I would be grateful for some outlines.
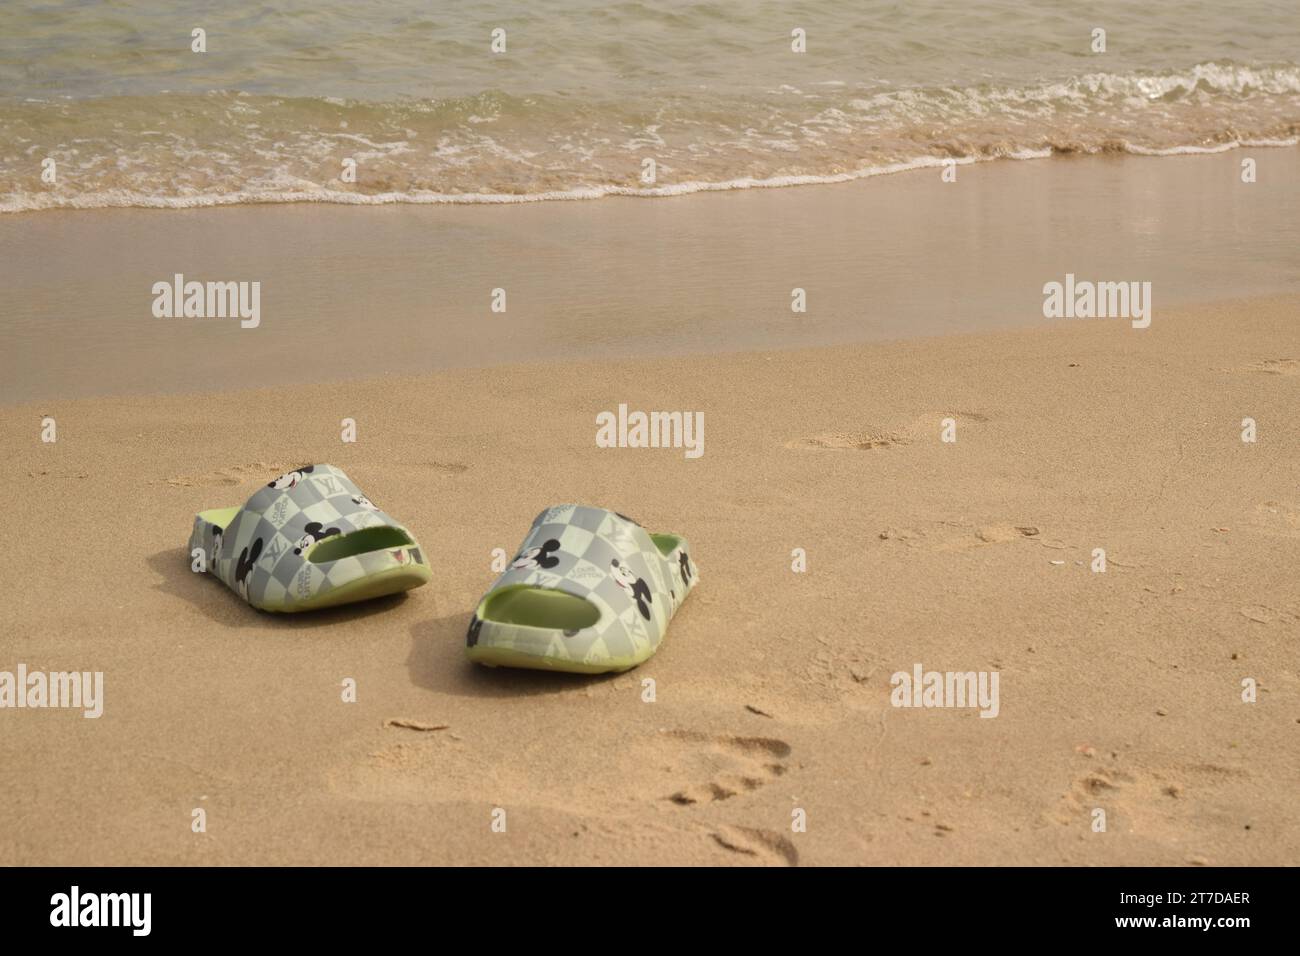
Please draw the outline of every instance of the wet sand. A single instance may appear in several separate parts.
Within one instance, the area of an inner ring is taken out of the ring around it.
[[[495,207],[414,207],[265,206],[196,210],[95,210],[0,216],[0,264],[6,349],[0,401],[298,385],[314,391],[324,382],[523,362],[664,356],[837,345],[1042,324],[1042,286],[1072,273],[1081,278],[1152,282],[1155,307],[1300,290],[1300,150],[1263,148],[1187,157],[1084,157],[960,166],[953,184],[931,169],[846,184],[694,195],[672,199],[617,199]],[[154,318],[152,286],[179,273],[189,280],[260,282],[260,326],[243,330],[234,319]],[[1242,184],[1239,164],[1248,157],[1258,162],[1258,182]],[[805,289],[807,312],[792,313],[792,289]],[[492,312],[494,289],[505,290],[505,313]]]

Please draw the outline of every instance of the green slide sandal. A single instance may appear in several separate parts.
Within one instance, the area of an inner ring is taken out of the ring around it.
[[[362,601],[411,589],[428,582],[432,574],[418,543],[405,527],[377,508],[339,468],[324,464],[301,467],[278,477],[259,490],[241,507],[207,510],[196,516],[188,546],[192,566],[214,574],[255,608],[275,612],[297,612]]]
[[[578,505],[560,505],[539,514],[511,566],[497,580],[476,608],[468,629],[466,655],[472,661],[487,665],[587,673],[627,670],[647,660],[658,649],[671,619],[698,580],[686,540],[676,535],[650,533],[630,519],[608,510]]]

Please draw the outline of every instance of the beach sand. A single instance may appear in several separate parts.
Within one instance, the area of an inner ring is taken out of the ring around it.
[[[1300,501],[1300,295],[1160,309],[1146,331],[1121,320],[1064,320],[1045,327],[803,350],[532,364],[304,386],[6,405],[0,425],[9,494],[0,570],[7,583],[0,666],[104,671],[105,713],[98,721],[57,710],[0,712],[0,859],[13,864],[709,863],[714,864],[1287,864],[1300,860],[1300,682],[1298,678]],[[480,669],[463,660],[464,631],[498,547],[511,554],[538,510],[567,500],[602,505],[690,538],[702,578],[654,659],[628,674],[595,678]],[[433,583],[403,597],[298,618],[254,612],[213,579],[190,573],[184,546],[196,510],[239,503],[280,470],[318,460],[336,464],[419,536],[436,568]],[[632,408],[704,411],[706,454],[595,447],[595,414],[624,402]],[[928,670],[998,671],[1001,711],[892,708],[890,676],[919,664]],[[58,443],[38,441],[42,416],[57,418]],[[357,420],[358,442],[340,442],[342,418]],[[1242,679],[1258,681],[1258,702],[1242,703]],[[1258,442],[1240,440],[1244,417],[1257,421]],[[940,442],[942,419],[955,419],[957,442]],[[1090,571],[1094,547],[1106,549],[1106,573]],[[191,832],[194,809],[206,810],[207,833]],[[506,833],[492,832],[493,808],[506,810]],[[807,571],[791,571],[794,548],[806,549]],[[1093,808],[1106,810],[1106,832],[1092,832]],[[340,699],[346,678],[357,681],[357,702]],[[447,726],[418,731],[390,720]]]

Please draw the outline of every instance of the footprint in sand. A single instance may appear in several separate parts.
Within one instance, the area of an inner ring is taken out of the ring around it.
[[[785,774],[788,768],[782,761],[790,755],[791,747],[783,741],[774,738],[735,736],[715,736],[689,731],[666,732],[669,738],[689,746],[684,755],[706,780],[686,784],[666,797],[670,802],[683,807],[726,800],[741,794],[754,791]]]
[[[977,526],[971,535],[962,534],[939,545],[938,550],[957,551],[989,545],[1005,544],[1026,539],[1053,550],[1064,550],[1067,546],[1060,542],[1042,538],[1039,527],[1028,524],[1020,525],[1004,523]]]
[[[870,450],[911,443],[910,439],[900,434],[894,434],[875,431],[864,431],[853,433],[831,433],[803,438],[787,442],[785,447],[792,448],[838,450]]]
[[[990,421],[986,415],[974,412],[936,412],[914,420],[901,428],[888,429],[871,427],[859,431],[833,432],[804,437],[787,442],[785,447],[799,449],[844,450],[868,451],[929,441],[940,441],[945,419],[952,419],[956,424],[959,435],[963,425],[982,424]]]
[[[798,852],[791,840],[773,831],[745,827],[725,826],[710,832],[711,838],[721,847],[733,853],[753,858],[753,862],[763,864],[797,866],[799,858]]]
[[[1110,816],[1118,812],[1126,820],[1139,822],[1149,829],[1169,822],[1184,811],[1189,795],[1197,795],[1249,777],[1247,770],[1208,763],[1183,763],[1147,769],[1124,770],[1116,766],[1097,766],[1078,776],[1048,819],[1063,825],[1073,825],[1090,816],[1094,808],[1103,808]]]
[[[298,465],[282,462],[258,462],[232,466],[205,473],[174,476],[164,479],[165,483],[174,487],[234,486],[255,479],[269,480]]]
[[[1263,373],[1272,375],[1293,376],[1300,375],[1300,359],[1293,358],[1285,359],[1267,359],[1234,370]]]
[[[383,745],[373,750],[374,739],[364,735],[350,758],[341,762],[330,775],[332,790],[365,799],[385,797],[421,801],[481,799],[489,793],[502,804],[579,805],[590,792],[607,794],[607,816],[642,815],[650,804],[680,821],[714,828],[715,822],[679,817],[681,811],[751,793],[786,775],[791,747],[782,740],[759,736],[717,735],[685,730],[653,732],[632,742],[617,761],[581,758],[582,772],[573,773],[573,760],[556,759],[555,763],[529,770],[494,760],[490,750],[436,722],[398,718],[387,721]]]
[[[1068,548],[1066,544],[1044,536],[1039,526],[1029,523],[1018,524],[1009,522],[974,525],[959,522],[943,521],[933,523],[926,528],[887,528],[877,533],[879,540],[912,548],[924,545],[936,551],[956,552],[1026,540],[1054,550],[1064,550]]]
[[[42,470],[38,471],[27,471],[27,477],[35,479],[66,478],[84,479],[90,477],[89,472],[77,471],[58,471],[52,472],[48,470]]]
[[[1137,778],[1132,774],[1114,767],[1101,766],[1093,768],[1075,779],[1070,788],[1061,798],[1055,811],[1047,815],[1047,819],[1062,825],[1072,825],[1084,818],[1088,818],[1095,808],[1105,809],[1108,814],[1127,807],[1129,791]]]
[[[457,462],[450,462],[433,461],[420,464],[418,467],[449,475],[465,473],[469,466],[463,463]]]

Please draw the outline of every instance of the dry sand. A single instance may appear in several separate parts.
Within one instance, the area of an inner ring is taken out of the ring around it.
[[[1300,296],[1158,311],[1148,331],[1117,320],[1076,320],[1038,329],[808,351],[436,372],[422,377],[210,394],[8,405],[0,428],[9,498],[0,568],[7,585],[0,666],[105,671],[105,716],[93,721],[65,711],[0,711],[0,859],[10,863],[150,863],[1285,864],[1300,860],[1300,683],[1298,679],[1300,502]],[[702,578],[654,659],[628,675],[594,678],[479,669],[462,659],[470,609],[491,580],[491,549],[513,549],[541,507],[570,500],[608,506],[691,539]],[[184,545],[195,510],[239,503],[277,471],[314,460],[336,463],[419,536],[436,563],[435,581],[403,598],[297,618],[263,616],[188,566]],[[679,451],[595,448],[595,414],[617,406],[704,411],[707,452],[692,462]],[[891,708],[889,675],[919,663],[932,670],[998,670],[1001,714]],[[37,440],[44,414],[58,419],[58,443]],[[359,442],[339,442],[341,418],[357,419]],[[957,420],[957,443],[938,441],[942,418]],[[1258,703],[1240,701],[1244,677],[1258,681]],[[1242,418],[1257,420],[1259,441],[1241,442]],[[807,549],[807,572],[791,572],[791,549]],[[207,834],[190,832],[193,809],[207,810]],[[490,831],[493,807],[507,810],[507,832]],[[1087,567],[1098,546],[1110,559],[1104,575]],[[345,678],[357,680],[358,702],[340,701]],[[1095,807],[1107,811],[1107,833],[1090,830]],[[791,832],[794,809],[807,811],[807,832]],[[656,681],[656,702],[641,701],[643,679]]]

